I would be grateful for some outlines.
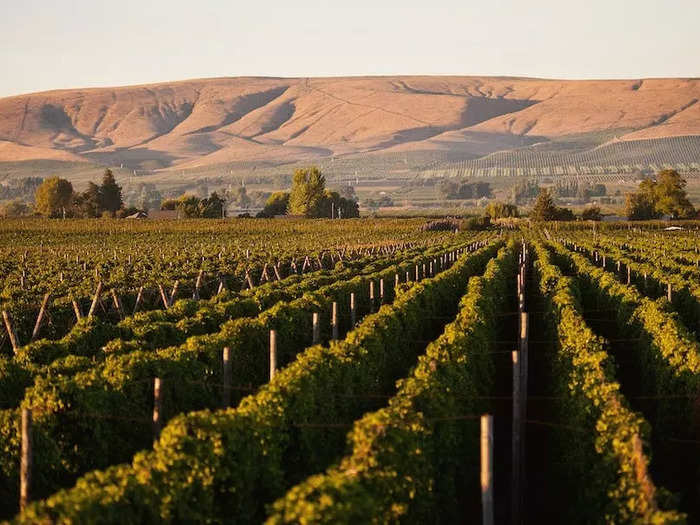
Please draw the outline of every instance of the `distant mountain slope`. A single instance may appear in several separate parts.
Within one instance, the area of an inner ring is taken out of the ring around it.
[[[472,159],[542,143],[568,141],[573,150],[594,147],[605,142],[692,136],[700,136],[700,79],[661,79],[606,81],[570,81],[490,77],[372,77],[292,79],[268,78],[218,78],[116,88],[63,90],[0,98],[0,163],[40,159],[93,162],[139,169],[186,169],[247,162],[283,163],[318,160],[330,157],[425,152],[445,155],[446,163]],[[586,137],[579,143],[567,137]]]

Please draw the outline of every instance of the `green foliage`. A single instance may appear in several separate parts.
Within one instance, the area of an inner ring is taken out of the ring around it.
[[[695,214],[695,210],[689,201],[685,190],[686,182],[675,170],[663,170],[657,175],[656,190],[656,195],[657,199],[655,204],[657,212],[670,215],[674,218],[692,218]]]
[[[490,225],[490,219],[489,215],[484,217],[471,217],[462,221],[459,226],[461,230],[470,231],[478,231],[487,229]]]
[[[355,200],[342,198],[337,192],[326,190],[323,198],[319,204],[316,217],[333,218],[355,218],[359,217],[359,206]]]
[[[459,180],[447,179],[442,179],[438,184],[438,190],[441,196],[446,199],[476,199],[484,197],[488,198],[492,196],[492,191],[490,183],[486,182],[468,182]]]
[[[629,220],[647,220],[657,218],[664,214],[668,214],[673,218],[692,218],[695,214],[695,210],[689,201],[685,190],[686,182],[675,170],[663,170],[657,174],[656,181],[648,179],[640,183],[638,192],[626,194],[626,214]]]
[[[598,221],[602,221],[602,216],[601,212],[600,207],[596,206],[590,206],[583,210],[581,214],[581,219],[583,220]]]
[[[575,219],[573,212],[569,209],[556,206],[550,191],[546,188],[541,188],[536,201],[529,215],[530,219],[535,222],[556,221],[570,221]]]
[[[386,408],[367,414],[354,424],[347,438],[351,453],[323,474],[313,476],[291,489],[273,505],[267,523],[384,523],[397,521],[419,523],[434,522],[436,509],[440,509],[440,520],[444,522],[458,521],[462,514],[465,494],[471,494],[472,503],[478,503],[477,473],[479,465],[478,420],[459,420],[455,414],[480,413],[490,410],[483,397],[491,394],[494,380],[493,344],[499,333],[498,314],[508,307],[511,277],[515,275],[517,263],[515,245],[511,244],[488,264],[484,277],[472,277],[455,321],[446,327],[444,333],[427,347],[410,376],[400,382],[398,391]]]
[[[505,203],[499,201],[489,202],[483,214],[493,219],[506,218],[515,217],[515,218],[519,217],[518,207],[515,204]]]
[[[575,495],[576,507],[568,509],[571,514],[567,519],[584,522],[599,521],[603,515],[606,522],[674,523],[683,521],[683,515],[674,511],[660,511],[655,498],[655,489],[647,471],[648,459],[641,450],[641,443],[648,438],[649,430],[643,419],[628,408],[614,377],[614,367],[605,349],[605,341],[592,332],[583,318],[579,301],[580,292],[574,280],[564,276],[552,262],[547,249],[537,242],[535,246],[537,258],[535,266],[539,281],[540,292],[547,298],[547,305],[556,328],[558,342],[552,377],[560,382],[555,389],[555,399],[559,399],[560,418],[570,427],[587,429],[572,440],[569,429],[562,429],[556,433],[565,471],[559,475],[570,483],[569,490]]]
[[[325,468],[342,450],[342,433],[329,428],[299,427],[295,424],[314,421],[343,422],[367,411],[367,400],[353,394],[390,387],[412,361],[410,340],[422,338],[429,327],[421,318],[442,315],[457,303],[470,275],[482,268],[495,252],[495,244],[457,262],[449,270],[399,293],[393,303],[366,318],[344,341],[331,343],[330,348],[310,347],[256,394],[243,400],[238,409],[218,412],[201,411],[174,418],[164,430],[153,451],[137,454],[130,467],[112,467],[107,471],[90,474],[78,482],[75,489],[56,494],[45,503],[37,503],[21,515],[20,523],[46,520],[47,513],[60,520],[113,522],[148,521],[220,521],[235,507],[239,522],[260,521],[264,503],[280,496],[285,487],[318,468]],[[285,333],[290,346],[300,346],[292,340],[310,336],[309,303],[296,316],[284,305],[271,313],[259,336],[240,331],[241,345],[233,357],[243,377],[251,377],[254,369],[264,377],[267,362],[255,357],[265,353],[268,331],[272,326]],[[225,338],[219,342],[189,343],[186,352],[213,369],[216,377],[220,348],[239,332],[234,324],[221,331]],[[121,385],[134,371],[92,374],[88,377]],[[356,286],[352,281],[336,285],[344,297]],[[398,267],[384,270],[385,282],[390,282]],[[45,393],[30,398],[38,402],[48,399]],[[130,359],[143,359],[147,353],[130,354]],[[282,364],[289,362],[293,356],[282,353]],[[115,411],[124,393],[114,398]],[[312,303],[320,300],[317,295],[304,300]],[[166,361],[171,366],[174,356],[170,355]]]
[[[37,188],[35,196],[35,207],[37,212],[47,217],[54,217],[65,216],[70,207],[73,191],[72,184],[67,180],[56,177],[52,177],[47,179]]]
[[[32,208],[24,202],[18,199],[14,199],[3,203],[0,213],[6,218],[21,217],[26,216],[31,214]]]
[[[73,204],[76,216],[88,218],[95,218],[101,216],[103,210],[102,205],[100,191],[100,187],[93,182],[89,182],[88,187],[84,192],[74,195]]]
[[[290,194],[287,192],[275,192],[270,195],[266,202],[263,210],[258,215],[258,217],[273,217],[277,215],[286,215],[289,204],[289,198]]]
[[[311,218],[319,216],[319,207],[321,206],[325,193],[325,178],[317,167],[296,170],[293,176],[292,186],[289,198],[288,212],[293,215],[298,215]]]
[[[99,200],[101,210],[109,212],[113,215],[118,210],[123,207],[122,191],[121,186],[118,185],[111,170],[107,168],[104,173],[101,185],[99,189]]]

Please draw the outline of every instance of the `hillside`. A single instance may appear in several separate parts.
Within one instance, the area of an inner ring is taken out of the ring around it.
[[[601,81],[570,81],[490,77],[371,77],[295,79],[267,78],[226,78],[195,80],[129,87],[51,91],[0,99],[0,163],[18,163],[43,159],[59,162],[81,162],[118,166],[136,170],[204,171],[224,166],[239,168],[338,159],[360,166],[372,165],[374,156],[390,169],[400,164],[438,174],[516,174],[511,170],[539,168],[540,151],[547,151],[543,164],[555,175],[556,167],[590,165],[606,170],[619,166],[638,167],[678,163],[691,170],[700,159],[700,79],[664,79]],[[489,173],[495,159],[501,172]],[[644,157],[647,144],[655,157]],[[597,151],[595,161],[586,160]]]

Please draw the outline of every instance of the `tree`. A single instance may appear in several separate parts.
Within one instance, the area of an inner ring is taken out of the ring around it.
[[[668,214],[675,218],[690,218],[695,215],[695,211],[692,205],[689,201],[685,190],[686,182],[675,170],[663,170],[657,175],[656,189],[656,202],[655,206],[657,213]]]
[[[337,192],[326,190],[322,199],[318,207],[317,217],[334,218],[348,218],[359,217],[359,206],[355,201],[343,198]]]
[[[626,197],[625,214],[629,220],[649,220],[658,218],[658,215],[655,210],[655,204],[652,198],[645,194],[640,192],[636,193],[628,193]]]
[[[306,217],[317,217],[319,212],[319,207],[324,197],[325,187],[325,178],[317,167],[312,167],[305,169],[299,169],[295,171],[290,194],[288,212],[293,215],[302,215]]]
[[[200,198],[193,195],[189,195],[185,194],[180,197],[177,201],[177,208],[181,214],[185,218],[195,218],[200,217]]]
[[[47,217],[56,217],[61,216],[65,217],[67,210],[70,206],[73,195],[73,188],[71,183],[67,180],[56,177],[51,177],[43,182],[37,189],[35,195],[36,211]]]
[[[592,206],[583,210],[581,214],[581,219],[584,220],[601,221],[602,219],[601,209],[597,206]]]
[[[4,203],[2,207],[2,216],[8,218],[25,216],[31,214],[31,208],[23,201],[19,199],[14,199]]]
[[[203,218],[222,218],[224,214],[225,199],[218,196],[217,192],[213,192],[209,197],[201,200],[198,205],[198,217]]]
[[[91,218],[99,217],[102,213],[100,187],[93,182],[89,182],[87,190],[81,193],[74,195],[73,204],[74,212],[75,216]]]
[[[519,215],[518,209],[516,205],[513,204],[496,201],[488,204],[485,210],[484,214],[492,219],[504,218],[511,217],[518,217]]]
[[[277,215],[282,215],[286,214],[288,208],[290,193],[279,191],[271,194],[268,198],[262,211],[257,214],[258,217],[273,217]]]
[[[120,186],[116,182],[112,172],[108,167],[104,173],[102,183],[99,190],[100,198],[100,203],[102,211],[107,211],[113,214],[118,210],[123,207],[122,190]]]
[[[553,197],[548,189],[541,188],[539,194],[530,214],[530,218],[535,221],[549,221],[557,219],[557,208],[554,203]]]
[[[674,218],[690,218],[694,216],[695,211],[687,196],[685,189],[686,183],[675,170],[663,170],[658,175],[656,181],[647,178],[641,182],[637,192],[626,194],[626,214],[629,220],[648,220],[658,218],[663,214],[668,214]]]

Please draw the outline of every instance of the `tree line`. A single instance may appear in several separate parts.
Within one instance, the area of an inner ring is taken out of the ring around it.
[[[82,217],[86,218],[123,216],[137,210],[124,209],[121,186],[118,185],[111,170],[106,168],[100,185],[90,182],[87,189],[82,192],[75,192],[70,181],[57,177],[52,177],[45,180],[37,188],[35,194],[35,212],[47,217]]]

